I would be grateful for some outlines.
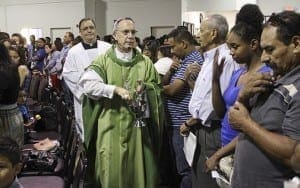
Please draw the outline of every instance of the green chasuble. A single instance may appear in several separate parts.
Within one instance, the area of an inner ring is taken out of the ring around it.
[[[150,117],[144,120],[147,126],[139,128],[135,127],[135,116],[130,110],[127,103],[115,94],[112,99],[102,97],[100,100],[96,101],[85,97],[83,104],[83,115],[85,139],[85,145],[88,152],[89,177],[93,183],[93,187],[112,188],[154,188],[158,187],[158,178],[159,174],[157,168],[163,124],[163,106],[161,96],[160,79],[150,59],[144,56],[139,52],[134,50],[132,61],[128,62],[117,59],[114,47],[113,47],[95,60],[89,68],[94,70],[99,74],[106,84],[115,85],[120,87],[129,86],[132,90],[136,88],[137,80],[141,80],[145,83],[150,112]]]

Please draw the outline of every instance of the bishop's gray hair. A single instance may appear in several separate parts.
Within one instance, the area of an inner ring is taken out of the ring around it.
[[[115,20],[113,26],[113,30],[112,30],[114,34],[117,29],[120,22],[124,20],[129,20],[133,22],[134,23],[135,23],[132,18],[128,17],[123,17],[125,18],[119,18]]]

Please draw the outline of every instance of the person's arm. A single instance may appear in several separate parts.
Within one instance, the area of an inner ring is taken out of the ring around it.
[[[21,66],[18,66],[18,71],[20,79],[20,88],[22,86],[27,75],[30,73],[27,67],[28,66],[23,65],[19,65]]]
[[[162,83],[162,85],[168,85],[170,82],[171,76],[177,71],[180,66],[180,60],[176,58],[172,58],[173,62],[170,68],[163,77],[161,81]]]
[[[262,93],[267,91],[272,87],[274,80],[274,78],[269,74],[271,73],[264,73],[256,72],[252,74],[247,82],[240,91],[238,97],[237,101],[241,102],[243,104],[248,108],[249,108],[249,99],[255,95],[255,94]]]
[[[212,102],[214,110],[218,118],[222,119],[224,116],[226,112],[226,108],[225,104],[224,99],[221,93],[220,82],[218,81],[213,81],[212,84]]]
[[[180,91],[184,88],[185,84],[185,82],[183,80],[179,79],[175,79],[173,83],[168,85],[163,86],[163,93],[166,95],[171,96],[175,96]]]
[[[78,84],[82,89],[83,93],[81,97],[79,98],[83,98],[83,94],[90,98],[94,100],[98,100],[102,97],[104,97],[112,99],[114,95],[114,94],[119,95],[122,99],[126,100],[130,100],[131,96],[129,95],[129,91],[123,88],[113,85],[105,84],[103,80],[94,70],[88,69],[88,70],[84,72],[78,83]]]
[[[7,89],[10,83],[8,83],[7,78],[7,76],[5,72],[1,71],[0,72],[0,99],[1,101],[4,100],[4,96]]]
[[[76,59],[75,55],[74,57],[74,51],[73,53],[69,53],[66,59],[65,66],[64,64],[62,75],[65,82],[74,96],[78,99],[82,96],[82,92],[80,87],[79,89],[77,86],[79,80],[82,73],[80,70],[77,70]]]
[[[294,170],[298,173],[300,173],[300,144],[299,141],[295,147],[294,152],[291,158],[291,165]]]
[[[212,156],[207,159],[205,163],[207,168],[206,171],[214,170],[217,165],[219,160],[223,157],[234,151],[237,143],[238,141],[238,136],[236,136],[231,142],[226,145],[215,152]]]
[[[60,57],[60,52],[58,51],[54,51],[52,54],[52,56],[48,63],[48,70],[51,72],[56,72],[57,70],[55,68],[57,63],[57,59],[61,58]]]
[[[97,100],[101,98],[101,97],[112,98],[116,87],[112,85],[108,85],[103,82],[103,80],[94,70],[88,69],[82,75],[78,82],[78,84],[83,90],[83,94],[95,100]],[[81,98],[83,96],[82,94]]]
[[[234,106],[230,108],[229,115],[229,119],[230,123],[234,128],[239,130],[243,132],[252,138],[255,143],[267,153],[272,156],[278,159],[288,166],[291,166],[291,158],[293,154],[296,143],[296,141],[291,138],[287,136],[283,135],[267,130],[256,122],[251,118],[249,113],[245,106],[241,102],[236,102]]]
[[[219,52],[220,51],[216,50],[213,63],[213,68],[212,87],[212,102],[214,110],[218,118],[222,119],[224,116],[226,112],[226,107],[222,93],[220,83],[220,77],[223,71],[224,63],[225,62],[225,58],[222,58],[222,59],[219,65],[218,62],[219,56]]]
[[[167,74],[163,75],[161,79],[162,85],[168,85],[170,82],[171,77],[174,73],[172,69],[171,71],[171,67],[166,73]]]
[[[193,90],[194,90],[196,80],[200,71],[201,71],[201,65],[197,62],[195,62],[187,66],[184,76],[185,80],[192,91]]]
[[[192,127],[201,122],[200,121],[200,120],[195,118],[191,118],[187,120],[183,123],[182,124],[180,127],[180,133],[182,136],[186,136],[189,132]]]

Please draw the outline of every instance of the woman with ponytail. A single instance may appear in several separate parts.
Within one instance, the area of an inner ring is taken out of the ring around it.
[[[220,159],[233,153],[237,142],[238,135],[239,133],[230,126],[228,118],[228,111],[231,106],[233,106],[238,97],[238,93],[245,83],[249,82],[252,76],[258,73],[265,72],[271,72],[271,69],[269,68],[260,61],[262,51],[260,47],[260,38],[262,31],[264,16],[257,5],[247,4],[242,7],[236,17],[236,25],[231,30],[227,39],[227,43],[233,58],[237,63],[242,65],[240,69],[233,73],[230,84],[222,97],[219,78],[223,70],[222,60],[219,65],[217,64],[218,54],[215,55],[216,62],[214,62],[213,75],[213,81],[212,85],[213,95],[212,99],[214,108],[216,114],[222,121],[221,137],[222,147],[209,158],[207,159],[206,164],[207,170],[211,170],[215,169]]]

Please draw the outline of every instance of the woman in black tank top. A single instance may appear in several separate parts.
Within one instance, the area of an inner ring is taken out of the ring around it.
[[[17,65],[11,63],[9,56],[8,51],[4,45],[0,43],[0,136],[8,136],[17,141],[17,142],[21,147],[23,144],[24,136],[24,132],[23,119],[17,105],[17,101],[18,97],[20,80]]]

